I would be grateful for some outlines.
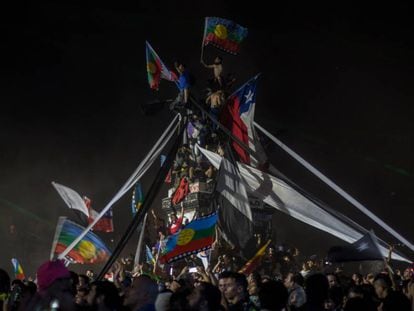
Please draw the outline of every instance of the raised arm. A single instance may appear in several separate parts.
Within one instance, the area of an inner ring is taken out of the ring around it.
[[[154,209],[152,209],[151,211],[152,217],[153,215],[154,220],[158,220],[158,218],[156,214],[155,213]]]
[[[387,270],[392,283],[392,287],[395,291],[397,287],[395,280],[394,272],[391,266],[392,251],[393,253],[395,246],[390,244],[389,249],[388,257],[385,261],[385,266]]]
[[[201,64],[206,68],[211,68],[209,69],[214,68],[214,65],[208,65],[202,60],[201,59]]]

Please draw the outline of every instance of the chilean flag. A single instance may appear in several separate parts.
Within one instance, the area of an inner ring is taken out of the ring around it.
[[[263,148],[260,143],[253,125],[256,97],[256,90],[258,74],[246,83],[229,97],[225,108],[222,115],[222,122],[232,133],[236,137],[250,147],[257,154],[257,158],[251,157],[237,142],[233,142],[233,147],[238,155],[241,162],[259,168],[264,168],[267,161]]]
[[[111,208],[101,217],[92,229],[93,231],[112,232],[114,231],[113,222],[113,217],[112,208]],[[88,223],[90,224],[100,215],[97,211],[92,208],[91,203],[91,199],[85,196],[84,195],[83,199],[87,208],[88,208],[89,213],[88,218]]]

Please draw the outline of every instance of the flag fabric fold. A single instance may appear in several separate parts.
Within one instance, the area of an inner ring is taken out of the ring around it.
[[[88,264],[101,263],[106,261],[110,257],[111,252],[102,240],[98,236],[91,232],[88,232],[82,240],[69,252],[67,256],[70,261],[75,263]],[[52,258],[56,257],[60,254],[83,232],[85,228],[69,220],[64,217],[60,217],[58,223],[52,248]]]
[[[261,200],[266,204],[306,224],[323,231],[351,244],[360,239],[363,235],[355,228],[338,217],[336,217],[312,201],[308,199],[301,194],[284,181],[269,174],[247,165],[238,162],[237,166],[243,179],[244,184],[249,195],[256,197]],[[222,161],[222,157],[214,152],[207,150],[198,146],[198,149],[216,169],[219,169]],[[391,258],[411,263],[413,262],[406,257],[394,252]],[[388,253],[388,249],[381,244],[380,246],[381,252],[385,257]]]
[[[168,237],[164,253],[160,258],[160,263],[169,263],[193,254],[209,249],[214,241],[214,237],[217,220],[217,213],[213,213],[206,216],[198,218],[194,220],[185,226],[177,233]]]
[[[146,41],[146,53],[147,69],[148,81],[151,89],[158,90],[159,88],[160,80],[163,79],[170,81],[176,81],[178,78],[174,72],[169,70],[149,43],[150,42]]]
[[[176,205],[183,201],[185,199],[189,192],[189,183],[187,178],[185,177],[183,177],[180,181],[179,185],[178,186],[174,192],[172,196],[171,201],[173,205]]]
[[[112,208],[111,208],[102,216],[94,226],[92,229],[93,231],[108,232],[106,233],[113,232],[114,232],[113,219],[113,215]],[[88,219],[89,224],[90,224],[100,215],[97,211],[90,207],[89,212],[90,210],[90,215]]]
[[[113,220],[113,215],[112,208],[110,208],[98,221],[94,226],[92,229],[94,231],[98,231],[105,232],[109,233],[114,231]],[[88,220],[88,224],[90,224],[100,215],[97,211],[92,208],[92,203],[91,199],[85,196],[83,198],[86,205],[89,213]]]
[[[244,273],[242,274],[248,275],[254,271],[259,265],[260,264],[262,259],[265,254],[265,252],[271,241],[272,240],[268,240],[266,244],[261,247],[253,257],[240,269],[239,273]]]
[[[254,158],[240,146],[237,142],[233,141],[232,145],[240,160],[240,162],[262,169],[268,161],[259,139],[254,126],[254,118],[256,98],[256,94],[257,82],[259,75],[256,75],[231,95],[228,99],[221,117],[221,122],[230,130],[233,135],[245,144],[257,154]]]
[[[238,54],[240,50],[240,46],[241,42],[245,39],[248,33],[248,29],[230,20],[222,18],[216,17],[205,17],[205,27],[204,32],[203,45],[206,46],[210,44],[229,53],[234,54]]]
[[[217,201],[219,205],[219,226],[225,237],[228,242],[237,248],[245,259],[252,257],[256,248],[256,244],[254,236],[254,225],[252,219],[252,214],[246,189],[244,185],[239,172],[235,165],[227,159],[223,158],[220,165],[216,187],[217,197]]]
[[[330,248],[328,252],[327,260],[330,262],[343,262],[356,261],[379,260],[385,259],[381,252],[377,238],[373,232],[367,232],[363,237],[351,244],[343,246],[335,246]]]
[[[14,274],[14,278],[19,280],[23,280],[25,279],[25,275],[22,267],[16,258],[12,258],[11,260],[13,267]]]
[[[67,205],[70,208],[78,211],[85,215],[87,217],[89,217],[89,214],[88,209],[84,201],[80,195],[75,191],[68,187],[62,185],[55,182],[52,182],[52,184],[58,193]]]

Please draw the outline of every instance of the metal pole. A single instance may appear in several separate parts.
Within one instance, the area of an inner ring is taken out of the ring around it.
[[[171,148],[166,159],[157,174],[154,181],[151,186],[141,208],[138,210],[129,226],[116,247],[111,256],[102,269],[100,273],[97,278],[97,280],[101,280],[112,265],[119,256],[122,251],[130,239],[133,235],[136,229],[143,220],[145,216],[150,208],[159,190],[160,186],[164,181],[181,141],[181,133],[185,127],[183,126],[174,144]]]

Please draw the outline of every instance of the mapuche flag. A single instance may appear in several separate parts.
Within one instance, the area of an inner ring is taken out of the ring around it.
[[[174,261],[210,248],[214,241],[214,237],[217,220],[217,213],[214,213],[194,220],[185,226],[177,233],[168,237],[165,250],[163,255],[160,259],[161,263],[169,263]]]
[[[88,232],[80,242],[69,252],[67,256],[70,261],[77,263],[87,264],[100,263],[104,262],[109,259],[111,252],[102,240],[98,236],[91,232]],[[68,220],[64,217],[60,217],[58,223],[53,244],[51,256],[52,258],[58,256],[83,232],[85,228],[73,222]]]
[[[211,44],[225,51],[233,54],[237,54],[239,52],[241,43],[248,34],[247,28],[241,26],[233,21],[222,18],[216,17],[206,17],[204,34],[203,43],[204,46]]]
[[[155,51],[146,40],[146,53],[147,69],[148,81],[151,89],[158,90],[161,78],[171,81],[175,81],[178,79],[176,74],[168,69],[161,60]]]

